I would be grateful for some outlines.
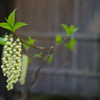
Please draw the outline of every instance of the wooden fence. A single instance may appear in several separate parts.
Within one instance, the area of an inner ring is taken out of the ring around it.
[[[14,0],[14,8],[18,8],[17,11],[17,21],[21,21],[25,22],[29,25],[20,29],[16,32],[23,38],[26,39],[28,35],[32,36],[32,37],[37,39],[36,44],[37,45],[44,46],[48,47],[54,44],[54,40],[57,33],[61,33],[64,38],[65,34],[63,29],[60,25],[64,23],[68,25],[72,24],[76,26],[74,27],[78,27],[81,29],[73,36],[76,38],[77,42],[73,52],[71,52],[67,49],[64,47],[62,47],[54,53],[54,58],[52,63],[50,64],[46,64],[44,68],[42,68],[39,74],[36,82],[32,91],[34,93],[43,93],[54,94],[73,95],[78,96],[91,97],[100,96],[100,62],[99,63],[100,57],[100,42],[100,34],[99,36],[100,30],[100,0]],[[34,60],[30,65],[28,70],[28,74],[27,80],[25,86],[26,89],[31,81],[32,76],[36,71],[39,66],[42,62],[41,60]],[[40,51],[38,50],[31,49],[29,52],[30,54],[34,54]],[[43,51],[44,54],[48,53],[48,51]]]

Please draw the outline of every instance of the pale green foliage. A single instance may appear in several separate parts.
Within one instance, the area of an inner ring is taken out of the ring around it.
[[[3,37],[0,37],[0,43],[1,45],[5,45],[5,42]]]
[[[28,57],[28,64],[32,62],[31,58]]]
[[[4,22],[2,22],[1,24],[0,22],[0,27],[7,29],[11,31],[12,29],[8,23]]]
[[[64,44],[66,48],[67,47],[72,51],[74,47],[76,42],[74,38],[71,38],[69,42],[70,43],[66,43]]]
[[[41,57],[42,56],[42,52],[39,53],[34,55],[37,57]]]
[[[75,28],[74,25],[70,25],[69,27],[65,24],[61,24],[61,25],[64,29],[66,33],[66,36],[69,37],[70,37],[70,38],[69,42],[64,44],[64,46],[68,48],[72,51],[74,48],[76,42],[74,38],[70,36],[73,34],[77,31],[79,30],[79,28]]]
[[[15,15],[16,9],[11,13],[10,14],[8,17],[8,19],[6,19],[6,20],[11,28],[13,28],[15,23]]]
[[[53,59],[54,55],[52,53],[47,61],[51,63]]]
[[[62,43],[63,39],[62,41],[62,35],[61,34],[57,34],[56,37],[56,43],[57,45],[61,43]]]
[[[68,36],[72,35],[74,33],[79,30],[79,28],[75,28],[74,25],[70,25],[69,27],[65,24],[61,24],[61,25],[64,29],[67,35]]]
[[[28,40],[26,41],[25,41],[28,45],[24,44],[23,45],[25,50],[28,51],[30,47],[31,46],[27,46],[30,45],[34,45],[34,44],[36,40],[37,39],[33,39],[29,36]]]
[[[17,22],[19,23],[16,23],[12,30],[12,32],[14,32],[21,27],[26,25],[28,25],[22,22]]]
[[[50,58],[46,57],[45,56],[44,60],[47,60],[47,62],[51,63],[54,57],[54,55],[52,54],[48,57]]]
[[[7,29],[12,32],[14,32],[19,28],[23,26],[28,25],[22,22],[19,22],[15,24],[15,16],[16,8],[13,12],[12,11],[8,17],[9,18],[5,20],[8,22],[4,22],[0,23],[0,27]]]
[[[29,35],[29,38],[27,42],[28,44],[33,45],[36,40],[37,39],[32,39]]]

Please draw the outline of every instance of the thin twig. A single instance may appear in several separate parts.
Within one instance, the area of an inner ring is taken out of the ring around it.
[[[34,45],[28,44],[21,38],[17,35],[14,33],[14,36],[17,38],[18,37],[22,43],[26,44],[28,46],[32,47],[36,49],[43,50],[50,50],[55,47],[52,46],[50,47],[39,47]]]
[[[27,54],[23,52],[20,52],[23,54],[28,56],[29,57],[37,59],[36,58],[38,59],[47,57],[51,56],[48,54],[43,56],[39,56],[39,57],[28,54]]]

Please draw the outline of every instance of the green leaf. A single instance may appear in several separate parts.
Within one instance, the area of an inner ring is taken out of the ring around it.
[[[36,40],[37,39],[33,39],[29,36],[28,40],[24,42],[26,42],[28,45],[33,45]],[[27,46],[26,44],[23,44],[25,50],[28,51],[30,47],[31,46]]]
[[[19,28],[23,26],[28,25],[22,22],[19,22],[15,24],[15,16],[16,8],[13,12],[12,11],[8,17],[8,18],[9,19],[5,18],[7,22],[6,24],[6,22],[0,23],[0,27],[10,30],[12,32],[14,32]]]
[[[42,59],[45,60],[47,60],[47,62],[51,63],[53,59],[54,55],[52,54],[48,57],[50,58],[46,57]]]
[[[11,28],[8,23],[4,22],[2,22],[1,24],[0,22],[0,27],[7,29],[11,31]]]
[[[67,35],[69,33],[69,29],[67,25],[65,24],[61,24],[61,25],[64,29]]]
[[[69,35],[73,34],[74,32],[73,33],[74,27],[74,25],[70,25],[69,30]]]
[[[15,24],[12,30],[12,32],[14,32],[19,28],[23,26],[24,26],[28,25],[22,22],[19,22]]]
[[[16,8],[13,12],[12,11],[8,17],[7,21],[12,28],[14,27],[15,21],[15,16]]]
[[[41,57],[42,56],[42,52],[38,53],[40,54],[35,54],[36,57]]]
[[[57,45],[61,43],[62,41],[62,35],[61,34],[57,34],[56,37],[56,43]]]
[[[68,36],[72,35],[74,33],[78,30],[79,30],[79,28],[75,28],[74,25],[70,25],[69,28],[67,25],[63,24],[60,25],[64,28],[64,29],[67,35]]]
[[[67,47],[72,51],[74,47],[76,42],[74,38],[71,38],[69,42],[70,43],[65,43],[64,46]]]
[[[4,38],[0,37],[0,43],[1,45],[5,45],[5,43]]]
[[[29,38],[27,42],[29,44],[33,45],[36,40],[37,39],[32,39],[29,35]]]
[[[52,62],[54,55],[52,53],[47,61],[50,63]]]
[[[24,49],[27,51],[29,50],[30,46],[28,46],[25,44],[23,44]]]
[[[74,33],[79,30],[79,28],[75,28],[73,31],[73,33]]]
[[[28,56],[28,64],[32,62],[32,61]]]

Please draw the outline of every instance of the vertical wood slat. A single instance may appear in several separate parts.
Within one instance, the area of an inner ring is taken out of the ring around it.
[[[74,0],[74,12],[73,10],[74,15],[73,13],[74,17],[73,20],[74,18],[74,23],[75,27],[79,27],[79,23],[80,15],[79,17],[80,9],[80,0]]]

